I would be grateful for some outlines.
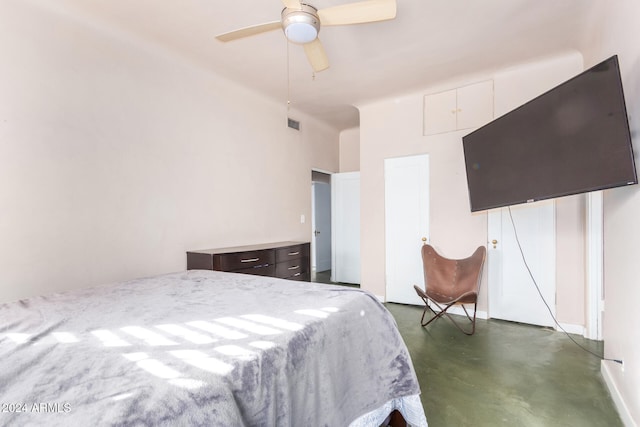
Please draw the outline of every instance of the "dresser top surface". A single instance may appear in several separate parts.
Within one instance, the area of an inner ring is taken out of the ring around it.
[[[275,249],[298,245],[310,244],[309,242],[293,241],[286,241],[282,242],[276,242],[250,245],[220,248],[197,250],[191,250],[186,253],[214,254],[218,254],[235,253],[262,250]]]

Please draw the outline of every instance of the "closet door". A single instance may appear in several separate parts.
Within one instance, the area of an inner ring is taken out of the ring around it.
[[[489,80],[472,84],[454,89],[424,96],[424,101],[423,135],[431,135],[479,127],[491,121],[494,115],[493,80]]]
[[[457,98],[456,89],[446,91],[425,96],[424,99],[424,122],[423,135],[431,135],[454,131],[457,129]]]
[[[468,129],[480,127],[490,122],[493,118],[494,113],[493,108],[493,81],[485,81],[478,83],[465,86],[457,89],[457,104],[456,125],[457,129]]]
[[[508,208],[492,209],[488,214],[488,253],[489,311],[490,317],[523,323],[554,327],[555,323],[552,317],[555,313],[556,275],[556,250],[555,203],[552,199],[535,203],[512,206],[510,213]],[[524,253],[526,264],[522,257],[520,247]],[[541,299],[541,294],[546,302]]]
[[[421,255],[422,238],[429,239],[429,155],[419,155],[407,157],[385,159],[385,208],[386,270],[386,301],[418,305],[423,304],[412,286],[416,285],[424,287],[423,271]]]

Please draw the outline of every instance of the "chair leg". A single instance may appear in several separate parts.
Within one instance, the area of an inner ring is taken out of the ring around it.
[[[437,312],[432,308],[428,305],[426,305],[422,315],[421,322],[421,326],[426,326],[435,320],[441,317],[442,317],[445,312],[443,311]],[[427,310],[431,310],[432,314],[431,318],[427,321],[425,322],[424,320]]]
[[[445,312],[447,316],[454,324],[460,331],[467,335],[473,335],[475,332],[477,302],[474,305],[473,319],[469,314],[464,304],[460,304],[462,307],[471,325],[471,331],[464,328],[447,313]]]
[[[471,329],[470,331],[462,327],[456,321],[447,311],[451,307],[456,303],[444,304],[440,304],[428,298],[426,294],[420,290],[417,286],[414,286],[418,295],[423,301],[425,305],[420,322],[423,328],[435,320],[445,315],[448,317],[457,328],[467,335],[473,335],[475,332],[475,328],[477,301],[474,305],[473,319],[469,314],[464,304],[461,304],[466,315],[471,324]],[[433,315],[428,321],[424,321],[428,309],[431,311]],[[429,302],[432,302],[440,311],[436,312],[430,305]]]
[[[425,327],[430,323],[439,318],[446,315],[447,318],[462,332],[467,335],[472,335],[475,333],[476,317],[476,313],[477,303],[474,304],[473,318],[470,316],[464,304],[461,304],[464,311],[471,325],[471,329],[469,330],[462,327],[447,311],[451,307],[456,304],[443,305],[442,306],[434,302],[434,304],[441,310],[437,312],[429,305],[425,302],[425,308],[422,315],[421,322],[421,326]],[[424,322],[424,318],[428,308],[434,315],[426,322]]]
[[[421,295],[419,295],[423,301],[425,305],[422,315],[421,320],[421,326],[425,327],[426,326],[443,315],[446,310],[435,302],[433,303],[441,310],[437,313],[428,303],[427,299]],[[432,316],[429,320],[425,322],[424,319],[428,309],[432,312]]]

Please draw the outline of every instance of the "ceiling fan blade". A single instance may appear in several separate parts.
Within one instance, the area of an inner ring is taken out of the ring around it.
[[[326,8],[318,11],[318,15],[322,26],[341,25],[355,24],[382,21],[396,18],[396,0],[366,0],[364,1]]]
[[[295,9],[300,9],[301,5],[299,0],[282,0],[283,3],[286,8]]]
[[[238,39],[282,28],[281,21],[275,21],[267,23],[260,24],[243,28],[229,32],[218,35],[216,38],[221,41],[224,42],[232,41]]]
[[[327,55],[322,44],[319,39],[316,38],[313,42],[307,43],[303,45],[305,53],[311,65],[315,72],[319,72],[329,68],[329,64]]]

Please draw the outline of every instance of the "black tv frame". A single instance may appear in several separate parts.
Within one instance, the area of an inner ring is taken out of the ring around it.
[[[629,185],[638,183],[634,155],[617,55],[614,55],[463,137],[463,145],[471,211],[479,211]],[[606,108],[593,108],[594,97],[591,91],[605,91],[598,100],[610,95]],[[585,141],[589,144],[589,151],[581,150]],[[603,71],[607,72],[606,79],[598,80]],[[547,144],[552,137],[555,145]],[[613,134],[615,141],[608,140]],[[597,135],[604,130],[609,133]]]

